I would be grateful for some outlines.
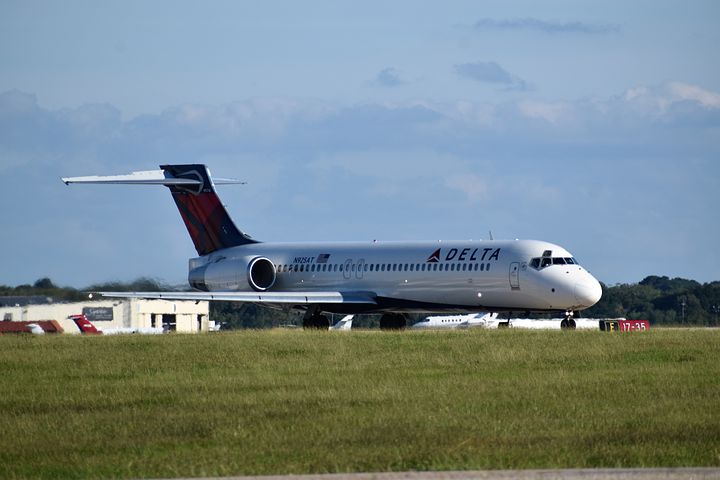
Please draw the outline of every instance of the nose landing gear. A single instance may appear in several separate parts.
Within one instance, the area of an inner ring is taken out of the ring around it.
[[[574,311],[570,310],[565,312],[565,318],[561,321],[560,326],[562,330],[572,330],[576,329],[576,323],[574,319]]]

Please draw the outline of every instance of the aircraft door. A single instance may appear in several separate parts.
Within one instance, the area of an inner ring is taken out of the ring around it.
[[[365,266],[365,261],[364,259],[360,259],[357,264],[356,277],[358,279],[362,279],[363,277],[363,273]]]
[[[351,278],[352,274],[351,267],[352,269],[352,259],[347,259],[344,264],[343,271],[343,275],[344,279],[348,280]]]
[[[511,288],[515,290],[520,288],[519,282],[519,278],[520,262],[514,262],[510,264],[509,275],[509,280]]]

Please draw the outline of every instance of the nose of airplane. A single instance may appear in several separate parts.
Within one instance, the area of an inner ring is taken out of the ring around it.
[[[585,308],[590,307],[598,302],[602,295],[602,289],[600,283],[595,278],[591,277],[581,282],[575,284],[575,297],[579,304]]]

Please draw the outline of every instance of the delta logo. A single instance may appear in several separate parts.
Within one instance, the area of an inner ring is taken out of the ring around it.
[[[444,259],[442,257],[441,248],[438,248],[427,258],[426,263],[438,263],[442,260],[447,261],[483,261],[498,260],[502,248],[486,248],[482,249],[478,248],[466,248],[462,249],[454,248],[449,249]]]

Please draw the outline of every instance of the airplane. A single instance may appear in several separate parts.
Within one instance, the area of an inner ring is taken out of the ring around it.
[[[532,240],[315,242],[260,242],[236,227],[216,193],[215,184],[243,183],[233,179],[212,179],[209,169],[203,164],[160,165],[160,170],[136,172],[124,175],[67,177],[61,179],[66,184],[107,184],[162,185],[168,187],[199,256],[189,259],[188,280],[193,292],[100,292],[104,297],[236,301],[304,309],[303,327],[328,329],[329,321],[325,313],[357,314],[381,313],[380,328],[399,329],[407,326],[406,313],[536,312],[564,311],[563,328],[575,328],[573,313],[596,304],[602,293],[600,284],[565,248],[549,242]]]
[[[331,330],[341,330],[346,331],[352,329],[352,324],[354,315],[346,315],[333,325],[328,328]]]
[[[44,330],[39,324],[35,323],[30,323],[26,325],[26,326],[31,334],[36,335],[45,335],[46,332]]]
[[[429,316],[411,326],[412,329],[462,329],[478,327],[483,328],[498,328],[501,326],[511,326],[510,321],[502,321],[498,319],[498,313],[479,313],[464,315],[434,316]]]
[[[147,335],[154,334],[160,334],[164,333],[163,329],[159,327],[136,328],[130,327],[104,328],[97,328],[83,313],[78,315],[71,315],[69,318],[73,320],[82,334],[99,335],[133,334],[143,334]]]

